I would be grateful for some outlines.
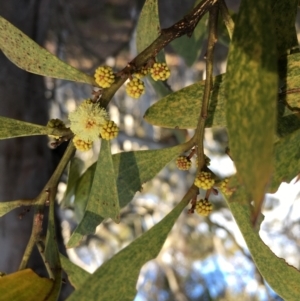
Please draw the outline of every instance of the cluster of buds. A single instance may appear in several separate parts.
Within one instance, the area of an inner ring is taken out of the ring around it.
[[[95,82],[102,88],[108,88],[113,84],[115,80],[115,76],[111,67],[107,66],[99,66],[95,71],[94,78],[95,76]]]
[[[50,128],[62,129],[66,129],[66,127],[63,121],[59,119],[52,119],[50,120],[49,120],[46,126]],[[47,135],[50,137],[55,139],[59,139],[61,137],[54,135]]]
[[[229,180],[230,179],[226,178],[222,181],[221,180],[220,187],[219,185],[220,190],[226,197],[230,197],[232,195],[233,191],[232,189],[228,188],[228,184]]]
[[[196,202],[195,209],[196,213],[202,216],[208,216],[211,212],[213,208],[212,203],[205,199],[201,199]]]
[[[82,102],[77,108],[77,109],[69,114],[70,128],[75,135],[73,139],[73,143],[78,150],[84,151],[89,150],[92,146],[93,142],[100,138],[110,140],[116,137],[119,130],[117,126],[114,122],[110,120],[107,112],[104,108],[100,107],[99,103],[94,103],[91,99],[87,99]]]
[[[215,183],[215,181],[212,177],[212,175],[210,172],[206,172],[202,171],[198,173],[194,181],[194,185],[202,189],[207,190],[212,188]]]
[[[176,160],[176,164],[179,170],[189,170],[191,166],[191,161],[188,157],[184,156],[179,156]]]
[[[155,81],[160,80],[164,81],[168,79],[170,75],[170,71],[166,63],[154,63],[152,67],[150,67],[147,65],[143,67],[135,73],[134,73],[129,82],[126,86],[126,91],[128,95],[134,98],[138,98],[145,93],[145,87],[144,83],[141,79],[149,74]],[[94,77],[97,84],[102,88],[108,88],[114,83],[115,79],[115,75],[111,67],[107,66],[99,66],[95,71]]]

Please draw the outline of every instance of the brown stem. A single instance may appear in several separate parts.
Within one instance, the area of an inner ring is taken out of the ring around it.
[[[179,21],[172,26],[168,28],[161,30],[160,34],[157,39],[136,57],[119,73],[123,75],[118,78],[114,84],[108,89],[104,89],[101,99],[101,105],[106,108],[115,93],[122,85],[126,81],[130,74],[140,69],[150,60],[156,57],[157,54],[167,45],[172,41],[177,38],[185,34],[191,36],[194,29],[200,20],[211,8],[218,0],[203,0],[188,14]]]
[[[204,91],[201,110],[197,126],[194,137],[195,145],[199,146],[197,147],[198,162],[198,170],[202,170],[205,165],[204,148],[203,144],[205,127],[205,122],[207,117],[210,94],[213,87],[213,59],[214,47],[217,40],[217,35],[218,13],[218,4],[216,3],[212,8],[209,13],[209,33],[207,51],[206,74],[206,78]]]

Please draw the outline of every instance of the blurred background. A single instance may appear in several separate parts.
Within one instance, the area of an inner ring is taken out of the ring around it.
[[[180,216],[157,258],[147,263],[141,271],[137,286],[136,301],[251,300],[282,300],[266,283],[255,266],[246,245],[224,200],[220,195],[212,199],[214,210],[208,218],[187,213],[188,207]],[[45,0],[13,1],[0,7],[0,14],[53,53],[73,66],[90,74],[100,65],[109,65],[117,72],[137,55],[135,37],[138,18],[145,0]],[[72,261],[90,272],[95,271],[100,265],[158,222],[179,202],[192,183],[196,172],[195,163],[190,171],[179,171],[172,161],[151,181],[143,185],[143,192],[138,192],[130,204],[122,209],[120,225],[107,220],[97,227],[95,234],[87,236],[79,248],[66,250]],[[193,130],[165,129],[149,125],[142,119],[146,109],[163,96],[205,78],[205,63],[206,33],[199,40],[200,49],[195,61],[190,61],[183,55],[179,55],[175,44],[168,45],[165,50],[167,64],[171,70],[171,76],[165,85],[156,91],[150,82],[146,80],[146,92],[138,101],[126,95],[124,86],[117,92],[109,106],[110,117],[120,126],[120,134],[112,143],[112,152],[166,148],[183,142],[193,135]],[[45,125],[50,118],[59,118],[68,123],[67,116],[82,100],[91,96],[92,86],[30,75],[14,67],[1,53],[0,62],[3,67],[0,73],[0,115]],[[0,141],[0,196],[1,200],[35,197],[46,182],[64,151],[64,144],[53,151],[45,138],[35,137]],[[260,232],[261,237],[277,256],[283,257],[288,263],[299,269],[300,233],[299,228],[300,184],[294,181],[290,184],[283,183],[276,194],[267,195],[263,212],[265,216]],[[31,214],[18,209],[0,219],[1,243],[0,271],[11,272],[17,269],[31,229]],[[229,143],[225,128],[205,129],[205,153],[211,160],[211,170],[223,179],[235,173],[234,164],[224,151]],[[79,200],[71,196],[67,201],[65,197],[67,175],[65,173],[59,186],[58,197],[59,208],[57,217],[62,229],[62,241],[67,242],[83,214],[83,207]],[[159,0],[159,14],[162,28],[171,26],[193,7],[195,0]],[[216,48],[214,74],[225,73],[229,39],[220,21],[220,35]],[[100,147],[100,142],[90,151],[76,154],[84,163],[84,170],[96,161]],[[225,1],[232,13],[237,12],[240,1]],[[43,270],[38,265],[39,254],[35,254],[30,264],[43,275]],[[72,289],[67,283],[62,292],[61,300],[65,299]]]

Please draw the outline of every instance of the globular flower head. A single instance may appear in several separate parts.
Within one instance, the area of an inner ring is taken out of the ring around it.
[[[201,199],[196,202],[195,210],[196,212],[197,213],[202,216],[208,216],[211,212],[213,208],[212,203],[207,200],[206,200]]]
[[[93,142],[91,141],[85,141],[81,139],[77,136],[75,135],[73,139],[73,143],[76,149],[80,150],[81,151],[87,151],[92,148]]]
[[[176,164],[179,170],[188,170],[191,166],[191,161],[188,157],[184,156],[179,156],[176,160]]]
[[[233,189],[232,191],[229,187],[228,189],[228,184],[229,180],[230,179],[226,178],[220,183],[220,189],[221,191],[225,196],[230,197],[232,195],[233,191]]]
[[[113,84],[115,80],[115,76],[111,67],[107,66],[99,66],[95,71],[95,75],[94,73],[95,80],[98,85],[103,88],[107,88],[111,86],[112,82]]]
[[[202,189],[207,190],[212,188],[215,182],[216,181],[212,178],[212,174],[209,172],[203,172],[203,171],[198,173],[194,181],[194,184],[198,187]]]
[[[133,78],[126,86],[126,91],[128,95],[134,98],[139,98],[143,93],[144,95],[145,89],[145,87],[144,82],[137,78]]]
[[[99,104],[87,101],[85,101],[80,105],[79,105],[77,109],[69,114],[70,128],[74,134],[84,141],[94,141],[99,139],[99,135],[101,127],[106,124],[108,119],[108,115],[105,109],[100,107]]]
[[[119,130],[118,126],[116,125],[114,121],[110,120],[108,120],[105,125],[102,126],[100,130],[100,134],[102,139],[109,140],[113,139],[113,138],[117,137]]]
[[[170,75],[170,71],[166,63],[154,63],[153,67],[150,70],[151,75],[154,80],[156,81],[160,80],[163,81],[168,79]]]

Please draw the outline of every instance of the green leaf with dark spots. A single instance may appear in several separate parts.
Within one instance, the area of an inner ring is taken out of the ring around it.
[[[190,128],[196,128],[198,119],[200,112],[200,107],[202,100],[204,89],[205,81],[201,81],[199,82],[184,88],[161,99],[152,106],[145,112],[144,119],[151,124],[162,127],[183,129]],[[206,127],[219,126],[226,126],[225,113],[225,106],[224,85],[223,81],[224,77],[222,74],[214,78],[214,88],[210,100],[210,104],[208,114],[208,118],[206,122]]]
[[[180,37],[171,42],[172,47],[179,55],[183,57],[185,61],[188,66],[192,66],[194,62],[198,59],[201,52],[202,45],[207,32],[207,15],[204,15],[194,30],[192,35],[193,36],[189,37],[186,35]],[[198,0],[195,3],[195,7],[200,1]]]
[[[18,120],[4,117],[0,116],[0,140],[5,139],[17,137],[31,136],[40,135],[54,135],[59,136],[61,135],[61,131],[59,129],[51,128]]]
[[[278,188],[281,182],[289,182],[296,176],[300,173],[300,149],[299,145],[300,139],[300,129],[281,139],[275,144],[274,149],[274,164],[271,184],[269,188],[269,192],[274,193]]]
[[[56,78],[96,85],[94,78],[84,73],[62,61],[32,40],[26,35],[2,17],[0,17],[0,48],[9,60],[22,69],[35,74]]]
[[[276,41],[270,1],[247,1],[243,0],[236,20],[235,29],[228,59],[228,65],[225,84],[227,97],[226,111],[227,127],[229,135],[231,152],[237,169],[240,181],[246,188],[255,204],[252,219],[254,223],[260,211],[266,189],[271,177],[272,169],[273,142],[276,123],[276,101],[278,89]]]
[[[118,223],[120,220],[120,212],[118,194],[113,163],[111,152],[110,143],[109,141],[102,139],[101,144],[101,149],[99,155],[91,189],[88,202],[96,206],[90,207],[90,211],[95,212],[104,218],[110,218]]]
[[[95,172],[93,178],[92,184],[83,218],[72,235],[67,245],[69,247],[76,245],[81,241],[83,235],[94,233],[96,227],[101,223],[104,218],[112,218],[115,222],[119,222],[120,216],[120,211],[118,193],[116,180],[110,147],[110,142],[106,140],[102,139],[101,144],[101,148],[96,166]]]
[[[119,153],[112,156],[115,174],[115,178],[117,185],[118,197],[120,201],[120,207],[122,208],[128,204],[132,199],[137,191],[140,191],[144,183],[152,179],[166,164],[188,149],[187,144],[182,144],[174,147],[156,150],[135,151]],[[103,219],[95,210],[88,209],[88,205],[83,218],[86,222],[82,222],[75,230],[67,244],[68,249],[69,248],[77,246],[82,239],[84,235],[94,233],[96,227],[101,223]],[[80,179],[80,184],[82,181],[82,188],[77,187],[75,197],[75,203],[77,203],[77,199],[82,201],[81,208],[84,207],[84,200],[87,200],[89,195],[88,182],[92,180],[94,171],[96,167],[95,163],[84,173]]]
[[[26,270],[21,270],[3,277],[0,277],[0,283],[1,299],[4,300],[24,301],[25,300],[38,301],[45,300],[49,301],[53,301],[58,300],[52,296],[53,281],[49,279],[38,276],[37,274],[30,269],[24,269]]]
[[[204,89],[204,81],[200,81],[171,94],[161,99],[149,108],[145,113],[144,119],[151,124],[158,126],[169,128],[191,129],[196,128]],[[280,111],[278,117],[278,132],[279,136],[283,136],[295,130],[300,127],[299,119],[294,114],[300,110],[300,55],[299,53],[287,56],[287,62],[281,61],[279,68],[280,79],[279,90],[279,97],[278,110]],[[206,122],[206,127],[222,126],[226,126],[225,109],[227,99],[224,88],[224,84],[227,74],[215,76],[213,90],[211,94],[208,118]]]
[[[26,205],[27,206],[35,205],[34,204],[32,200],[15,200],[17,201],[12,201],[0,202],[0,217],[13,210],[16,208]]]
[[[82,220],[84,215],[86,206],[89,196],[92,185],[94,175],[96,167],[96,162],[92,167],[88,168],[86,172],[81,176],[76,186],[74,195],[75,195],[74,205],[74,209],[75,217],[78,223]]]
[[[299,300],[300,292],[300,274],[297,269],[287,263],[284,259],[277,257],[261,239],[258,232],[254,229],[250,221],[250,216],[251,214],[249,206],[247,204],[247,193],[241,185],[227,202],[244,238],[255,263],[260,273],[276,293],[280,295],[285,300]]]
[[[80,159],[77,157],[73,157],[70,162],[68,170],[68,177],[67,186],[64,197],[62,201],[63,205],[66,206],[70,206],[71,204],[71,199],[74,194],[74,191],[84,167],[84,162]]]
[[[75,264],[73,263],[67,258],[64,255],[60,254],[60,259],[62,266],[63,269],[66,273],[70,282],[75,289],[77,289],[87,280],[90,275],[91,274],[87,272]]]
[[[133,300],[136,293],[136,283],[141,269],[144,264],[158,255],[166,239],[168,234],[182,211],[196,193],[197,192],[193,191],[188,195],[161,221],[133,242],[128,246],[102,265],[93,275],[89,276],[83,285],[70,296],[69,301],[86,300],[94,301],[122,300]]]
[[[278,57],[286,54],[288,50],[292,49],[294,47],[298,47],[298,42],[296,29],[295,27],[297,11],[298,0],[288,0],[290,1],[282,0],[272,0],[272,14],[274,22],[275,28],[277,49]]]
[[[146,0],[140,14],[138,23],[137,28],[137,35],[136,40],[138,53],[140,53],[144,50],[158,37],[160,29],[159,15],[158,10],[158,0]],[[165,60],[163,51],[161,51],[157,58],[159,62],[164,62]]]

